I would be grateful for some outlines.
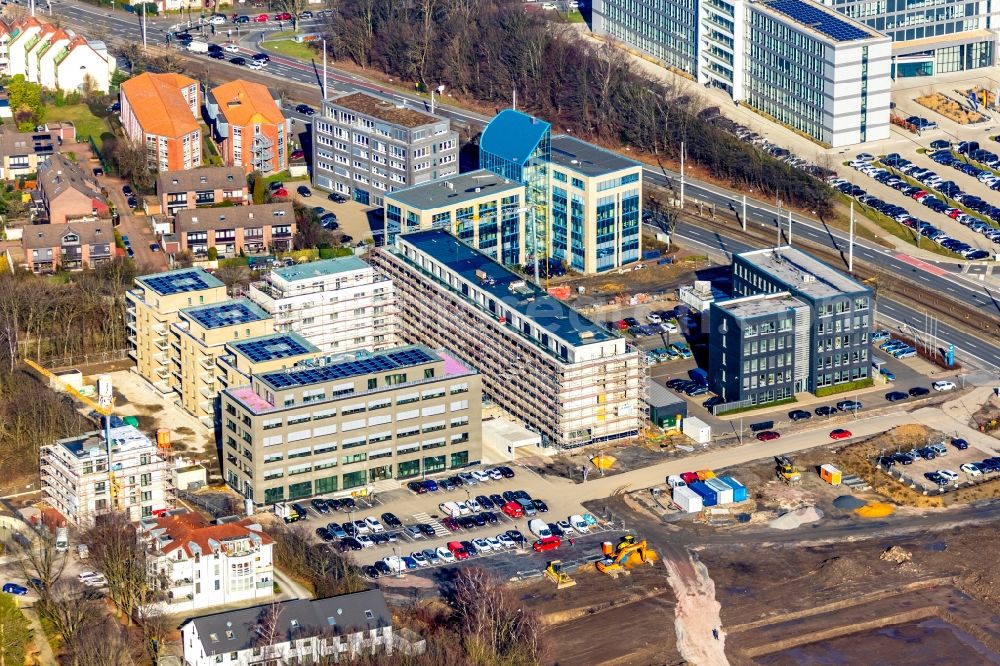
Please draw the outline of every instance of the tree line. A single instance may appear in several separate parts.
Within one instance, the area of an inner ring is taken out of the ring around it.
[[[608,44],[594,44],[570,29],[558,27],[534,13],[525,12],[520,0],[341,0],[329,15],[325,34],[330,55],[415,83],[425,90],[444,84],[452,92],[498,108],[510,105],[516,89],[518,107],[550,121],[557,132],[566,132],[610,146],[628,147],[677,163],[684,143],[687,163],[701,168],[714,177],[736,187],[774,195],[791,204],[824,213],[830,210],[832,198],[829,188],[803,172],[777,160],[699,117],[704,108],[699,98],[638,71],[624,51]]]

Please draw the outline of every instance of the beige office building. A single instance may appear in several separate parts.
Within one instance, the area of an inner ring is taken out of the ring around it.
[[[449,353],[417,345],[373,353],[360,352],[305,361],[290,369],[254,374],[248,385],[226,388],[220,396],[223,475],[228,485],[258,505],[322,495],[331,495],[363,488],[377,490],[398,487],[400,481],[463,467],[481,459],[481,377]]]
[[[171,347],[171,326],[179,321],[179,311],[184,308],[220,302],[227,299],[225,284],[202,269],[188,268],[135,278],[135,288],[126,292],[126,323],[128,338],[129,354],[136,362],[136,372],[145,379],[162,395],[168,395],[179,383],[179,367],[170,361],[179,351]]]
[[[525,186],[484,169],[480,169],[386,194],[385,199],[385,222],[386,244],[393,245],[398,234],[427,229],[445,229],[460,239],[494,259],[506,264],[523,264],[525,257],[524,244],[518,240],[526,238],[526,220],[530,219],[525,206]]]
[[[217,358],[218,373],[217,379],[222,389],[232,386],[240,386],[249,384],[251,375],[290,368],[301,362],[319,357],[323,355],[319,348],[297,333],[279,333],[226,343],[225,352]]]
[[[233,299],[212,304],[182,309],[179,313],[179,320],[171,326],[171,360],[174,364],[175,377],[179,380],[175,387],[179,394],[182,407],[197,418],[207,427],[212,427],[214,422],[214,401],[221,387],[219,377],[223,374],[218,364],[218,358],[226,354],[226,343],[255,338],[273,333],[273,321],[267,313],[248,299]]]

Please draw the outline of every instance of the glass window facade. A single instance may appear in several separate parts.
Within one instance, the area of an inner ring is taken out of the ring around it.
[[[696,72],[698,11],[695,0],[604,0],[602,9],[595,5],[595,25],[597,32],[609,35],[646,52],[668,65],[686,72]]]

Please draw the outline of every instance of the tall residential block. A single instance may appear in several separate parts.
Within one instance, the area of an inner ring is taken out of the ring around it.
[[[355,92],[324,100],[321,112],[312,119],[313,133],[313,184],[318,188],[339,193],[365,205],[382,206],[385,193],[458,173],[459,138],[447,118],[419,111],[399,103],[359,92]]]
[[[449,353],[413,345],[372,354],[363,352],[304,361],[289,369],[254,374],[246,386],[231,386],[220,393],[222,469],[227,485],[258,505],[305,498],[359,488],[398,487],[398,481],[463,467],[481,459],[481,381],[479,375]]]
[[[174,496],[168,465],[157,445],[133,426],[127,425],[110,429],[111,451],[110,460],[103,431],[95,431],[65,438],[40,448],[41,490],[45,502],[57,510],[70,521],[81,527],[91,526],[98,516],[113,511],[125,511],[133,522],[173,508]]]
[[[128,139],[145,148],[147,166],[155,171],[187,170],[200,166],[202,136],[200,122],[201,97],[198,82],[182,74],[145,72],[121,83],[119,95],[122,130]]]
[[[202,269],[190,268],[137,277],[134,288],[126,292],[126,324],[130,357],[136,360],[136,372],[165,396],[180,382],[176,372],[180,369],[172,360],[180,350],[172,347],[171,326],[179,320],[179,312],[183,308],[220,302],[228,298],[224,283]]]
[[[215,87],[209,93],[206,100],[206,111],[213,125],[215,137],[219,140],[224,163],[228,166],[240,166],[246,173],[261,172],[265,177],[288,170],[290,124],[281,111],[280,99],[265,85],[237,79]]]
[[[365,350],[379,351],[397,346],[395,300],[392,282],[375,271],[371,266],[355,256],[348,256],[271,270],[263,275],[261,280],[251,284],[247,296],[273,317],[275,331],[299,333],[327,354]]]
[[[394,246],[378,249],[373,256],[374,266],[392,279],[396,289],[401,337],[404,341],[446,348],[482,374],[485,391],[494,402],[542,436],[544,445],[564,449],[633,438],[639,434],[644,373],[637,350],[536,286],[441,229],[399,235]]]

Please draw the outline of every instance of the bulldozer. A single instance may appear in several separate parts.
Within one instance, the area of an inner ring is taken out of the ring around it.
[[[798,485],[801,480],[801,470],[795,466],[793,462],[788,456],[781,455],[775,456],[776,470],[777,477],[789,486]]]
[[[605,557],[596,562],[596,567],[599,572],[616,578],[620,575],[630,575],[632,568],[640,564],[653,564],[657,558],[655,551],[648,547],[646,540],[639,541],[632,535],[625,535],[614,549],[610,549],[610,542],[606,542],[604,553]]]
[[[568,588],[577,585],[576,581],[563,571],[561,560],[555,560],[549,562],[544,572],[545,576],[557,585],[557,590]]]

